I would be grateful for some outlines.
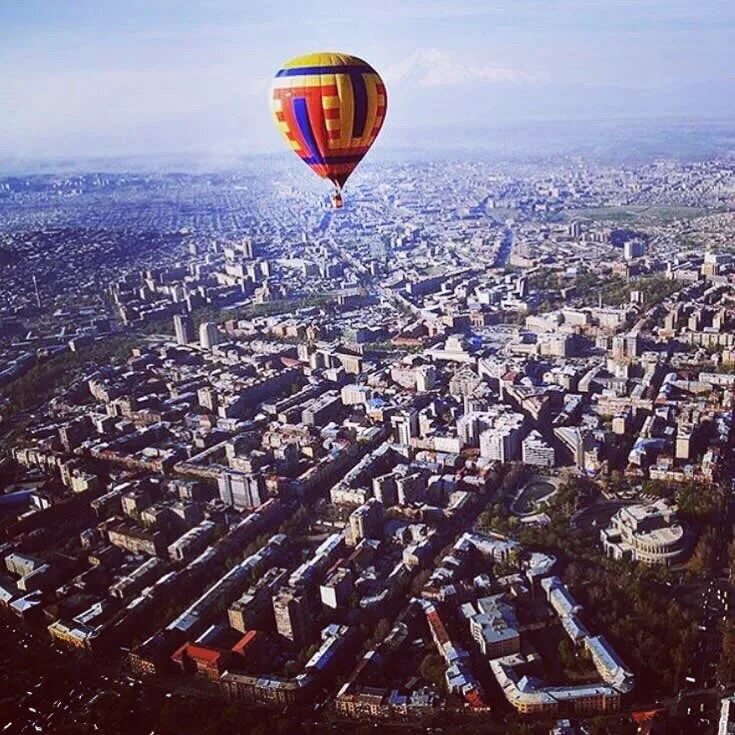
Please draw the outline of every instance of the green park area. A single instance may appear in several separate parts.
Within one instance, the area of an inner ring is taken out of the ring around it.
[[[5,409],[9,415],[14,415],[40,405],[54,397],[57,393],[69,386],[82,375],[93,371],[94,367],[119,362],[128,357],[137,340],[129,335],[118,335],[101,339],[74,351],[67,349],[51,357],[37,357],[35,364],[24,374],[11,382],[0,390],[0,398],[5,399]]]
[[[620,224],[652,225],[659,224],[666,224],[677,220],[692,219],[712,213],[711,211],[700,207],[680,206],[641,206],[626,205],[620,206],[597,207],[573,210],[567,210],[566,215],[570,220],[577,219]]]
[[[221,323],[230,320],[244,320],[256,318],[282,315],[291,315],[299,310],[324,306],[332,302],[335,297],[331,294],[326,293],[305,296],[294,299],[282,299],[261,303],[253,303],[230,307],[205,306],[193,310],[191,314],[195,329],[205,322]],[[141,329],[145,334],[174,334],[173,319],[169,316],[149,322]]]

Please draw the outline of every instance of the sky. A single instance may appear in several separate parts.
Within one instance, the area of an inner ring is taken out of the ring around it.
[[[0,156],[26,158],[197,153],[227,156],[276,151],[283,145],[270,119],[267,97],[271,78],[285,60],[314,50],[341,50],[364,58],[386,78],[390,109],[380,143],[390,148],[422,140],[479,143],[499,125],[551,120],[628,120],[662,118],[735,118],[735,3],[730,0],[312,0],[308,2],[253,0],[0,0]]]

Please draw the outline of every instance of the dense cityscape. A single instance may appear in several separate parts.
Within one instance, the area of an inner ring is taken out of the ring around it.
[[[326,206],[322,190],[276,158],[252,158],[237,174],[41,174],[0,179],[0,457],[2,722],[6,732],[309,732],[467,728],[485,733],[711,733],[734,717],[735,629],[729,611],[732,594],[733,401],[735,396],[735,164],[731,158],[610,163],[578,159],[496,162],[450,155],[425,162],[409,157],[365,167],[339,212]]]

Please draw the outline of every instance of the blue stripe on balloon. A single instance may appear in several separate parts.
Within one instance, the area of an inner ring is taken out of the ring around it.
[[[362,138],[366,122],[368,101],[367,96],[367,90],[364,77],[359,73],[351,73],[350,77],[353,89],[354,105],[353,128],[352,134],[353,138]]]
[[[345,65],[339,64],[332,66],[323,66],[301,67],[282,69],[277,73],[276,77],[285,77],[315,75],[345,73],[376,73],[372,67],[365,65]]]
[[[313,157],[301,157],[304,162],[310,165],[319,164],[334,164],[357,163],[364,157],[364,153],[351,155],[319,157],[318,159]]]
[[[324,159],[320,152],[315,140],[312,127],[309,119],[307,103],[305,97],[294,98],[294,114],[303,138],[310,153],[314,163],[323,163]]]

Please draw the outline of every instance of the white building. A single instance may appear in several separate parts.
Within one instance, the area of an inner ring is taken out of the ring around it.
[[[430,391],[434,388],[436,380],[436,368],[432,365],[425,365],[416,369],[416,388],[417,392],[426,392]]]
[[[400,444],[406,446],[411,445],[411,440],[419,435],[418,413],[413,409],[390,418],[394,432],[395,440]]]
[[[525,464],[543,467],[552,467],[556,464],[555,452],[554,448],[547,443],[542,437],[538,431],[533,430],[522,443],[522,457]]]
[[[663,499],[649,505],[634,505],[621,508],[612,518],[609,526],[601,531],[601,540],[606,554],[617,559],[627,559],[648,564],[662,564],[669,565],[679,560],[686,552],[688,544],[688,535],[676,516],[676,508]]]
[[[646,251],[646,246],[644,242],[640,240],[627,240],[624,245],[624,258],[629,261],[644,256]]]
[[[721,700],[721,710],[718,728],[718,735],[735,735],[735,696],[729,696],[731,697],[726,697]]]
[[[521,449],[521,441],[525,420],[523,414],[512,412],[508,412],[497,417],[492,428],[487,429],[480,434],[480,454],[484,458],[506,462],[518,459]]]
[[[200,325],[199,334],[200,344],[203,349],[211,349],[219,343],[219,334],[216,323],[210,322],[204,322]]]

